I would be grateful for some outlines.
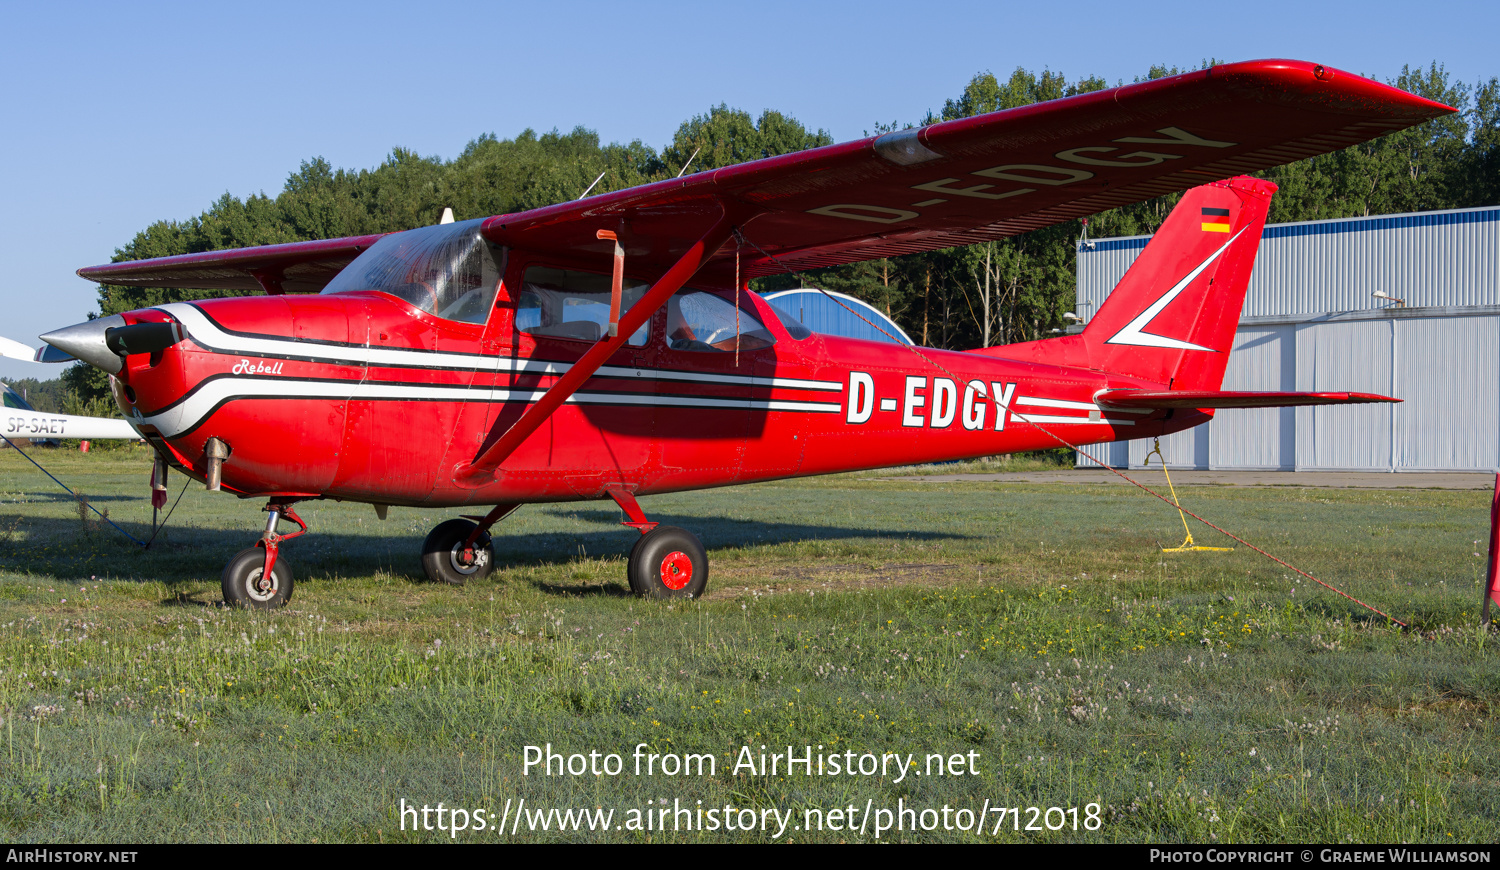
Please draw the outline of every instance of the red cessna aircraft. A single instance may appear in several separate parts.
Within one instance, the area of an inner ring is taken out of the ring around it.
[[[80,269],[81,276],[110,284],[263,290],[266,295],[172,304],[89,321],[41,337],[52,346],[110,372],[117,403],[164,464],[239,496],[267,498],[264,536],[229,562],[221,577],[226,602],[265,609],[288,601],[294,580],[278,544],[307,531],[293,504],[319,498],[419,507],[494,506],[485,515],[439,523],[422,546],[427,577],[456,584],[491,570],[490,527],[524,503],[614,499],[640,534],[627,563],[632,590],[648,597],[694,597],[706,589],[706,550],[692,533],[648,521],[635,498],[647,494],[1054,447],[1161,435],[1205,423],[1216,408],[1390,400],[1356,394],[1244,394],[1219,391],[1274,184],[1241,174],[1349,146],[1454,110],[1329,67],[1294,61],[1246,62],[757,161],[529,211],[393,233],[125,262]],[[915,348],[812,333],[747,290],[749,278],[991,240],[1193,187],[1082,334],[969,352]],[[300,530],[279,535],[282,518]]]

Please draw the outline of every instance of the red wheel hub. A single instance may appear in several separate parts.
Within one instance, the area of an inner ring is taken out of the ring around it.
[[[693,567],[691,559],[688,555],[680,551],[674,551],[663,558],[660,568],[661,581],[666,588],[676,591],[686,587],[691,581],[693,573]]]

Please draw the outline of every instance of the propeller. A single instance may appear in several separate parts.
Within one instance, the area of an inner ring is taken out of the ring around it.
[[[0,356],[27,361],[36,361],[37,351],[29,346],[0,335]]]

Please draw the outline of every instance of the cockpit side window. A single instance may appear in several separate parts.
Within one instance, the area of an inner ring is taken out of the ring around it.
[[[505,250],[487,242],[479,233],[481,219],[416,229],[383,237],[341,271],[321,292],[327,294],[375,290],[401,298],[415,307],[444,319],[483,325],[493,307],[497,287],[504,268]]]
[[[517,331],[532,335],[595,342],[605,335],[608,328],[611,300],[611,276],[534,265],[525,270],[521,292],[517,298],[515,321]],[[627,279],[622,289],[621,313],[628,311],[651,287],[646,283],[632,283]],[[644,346],[649,335],[649,321],[627,339],[631,346]]]
[[[776,339],[756,316],[715,294],[689,288],[671,297],[667,307],[667,342],[673,350],[715,352],[751,351],[772,346]]]

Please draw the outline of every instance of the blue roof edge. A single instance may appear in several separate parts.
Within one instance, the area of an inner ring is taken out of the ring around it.
[[[1428,226],[1438,226],[1487,222],[1500,220],[1500,206],[1483,207],[1350,218],[1342,218],[1266,225],[1262,238],[1267,239]],[[1152,235],[1135,236],[1090,240],[1092,246],[1080,248],[1079,254],[1144,248]]]

